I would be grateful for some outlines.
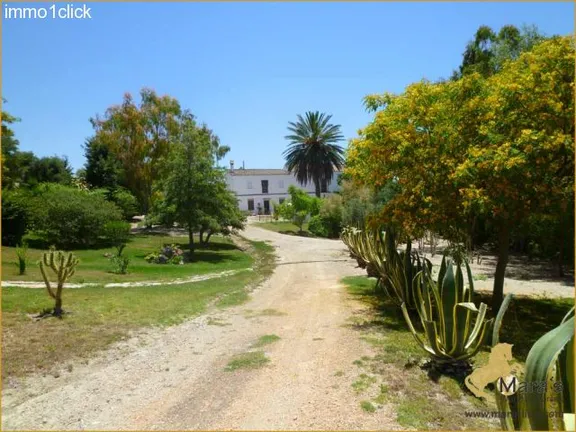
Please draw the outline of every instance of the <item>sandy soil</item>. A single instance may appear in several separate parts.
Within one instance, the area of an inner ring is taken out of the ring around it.
[[[4,389],[2,405],[2,429],[101,430],[249,429],[253,430],[340,429],[354,430],[399,429],[392,408],[387,406],[373,414],[364,413],[359,406],[361,398],[352,392],[353,373],[338,377],[333,374],[340,370],[349,370],[353,361],[364,355],[373,355],[370,346],[359,340],[355,331],[343,326],[348,318],[362,306],[348,297],[338,280],[346,275],[363,274],[348,257],[342,242],[287,236],[249,226],[244,234],[250,239],[271,241],[277,249],[278,265],[272,277],[253,293],[251,301],[241,306],[211,313],[165,330],[150,330],[110,350],[87,365],[76,365],[71,373],[63,373],[59,378],[34,376],[16,389]],[[251,346],[261,335],[276,334],[281,340],[263,348],[271,362],[262,369],[227,372],[225,367],[233,355],[251,350]],[[283,314],[261,313],[272,309]],[[216,319],[225,325],[209,325]]]

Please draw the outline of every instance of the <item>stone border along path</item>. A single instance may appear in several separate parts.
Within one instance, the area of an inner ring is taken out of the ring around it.
[[[188,278],[163,281],[140,281],[117,283],[109,283],[105,284],[93,283],[68,283],[64,286],[67,288],[76,288],[74,289],[96,286],[102,286],[105,288],[115,288],[120,287],[124,288],[129,287],[147,287],[163,285],[175,285],[198,282],[218,278],[230,276],[245,271],[253,271],[253,268],[244,268],[242,269],[225,271],[217,273],[211,273],[193,276]],[[2,281],[0,286],[5,287],[34,288],[33,289],[45,288],[44,282],[14,281]]]

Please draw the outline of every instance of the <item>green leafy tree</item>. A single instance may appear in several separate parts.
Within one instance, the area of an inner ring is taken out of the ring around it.
[[[179,133],[174,139],[172,151],[166,158],[162,169],[165,175],[160,183],[158,191],[161,211],[159,216],[167,212],[170,219],[187,228],[189,237],[189,246],[191,253],[194,249],[194,232],[201,232],[201,241],[206,242],[214,232],[229,233],[230,227],[243,228],[244,215],[239,212],[236,199],[232,192],[228,190],[224,170],[217,167],[218,156],[224,153],[217,137],[206,125],[198,126],[192,113],[184,112],[180,117]]]
[[[458,72],[453,73],[453,78],[458,79],[464,75],[476,72],[486,77],[494,74],[501,70],[506,61],[517,59],[521,53],[531,50],[536,44],[546,39],[538,30],[536,26],[522,26],[520,29],[512,25],[505,25],[497,32],[487,26],[481,26],[477,31],[473,40],[469,42],[463,55],[463,60]]]
[[[479,216],[490,223],[496,233],[498,259],[494,279],[493,307],[496,311],[502,301],[505,270],[507,265],[513,227],[522,225],[535,215],[546,215],[557,220],[562,218],[567,207],[574,199],[574,40],[570,37],[555,37],[542,42],[516,59],[504,63],[502,70],[488,77],[473,72],[459,80],[433,84],[425,81],[408,86],[403,94],[368,97],[367,104],[374,108],[382,107],[373,120],[351,144],[348,154],[347,172],[356,182],[377,189],[393,180],[398,184],[395,193],[379,212],[377,223],[394,223],[408,236],[419,238],[424,230],[439,232],[450,241],[463,241],[475,217]]]
[[[30,188],[42,183],[56,183],[65,185],[69,185],[72,183],[73,175],[72,169],[66,157],[50,156],[51,157],[34,158],[26,173],[23,176],[22,182]]]
[[[121,161],[114,155],[109,146],[98,141],[94,136],[86,141],[84,148],[84,153],[86,160],[85,165],[85,180],[91,188],[105,188],[113,190],[120,186],[125,186],[124,171]]]
[[[181,109],[177,100],[168,96],[158,96],[153,90],[145,89],[140,91],[141,102],[138,106],[129,93],[125,94],[122,104],[110,107],[102,118],[98,117],[90,119],[96,133],[94,139],[99,143],[106,146],[114,157],[121,163],[125,180],[124,184],[138,199],[142,212],[146,213],[152,206],[153,182],[161,177],[162,159],[169,154],[171,140],[178,132]],[[103,172],[108,174],[111,168],[104,163]]]
[[[310,182],[314,183],[316,196],[321,197],[322,184],[328,184],[331,180],[335,171],[341,170],[344,164],[344,150],[337,143],[343,139],[340,129],[340,125],[329,124],[332,116],[317,112],[307,112],[304,117],[298,114],[298,122],[289,122],[288,130],[290,134],[285,137],[290,143],[284,154],[286,161],[286,168],[295,175],[299,183],[306,185]]]
[[[277,207],[277,211],[281,217],[292,222],[299,228],[299,232],[302,233],[304,224],[307,218],[315,216],[319,214],[321,205],[321,200],[316,197],[312,197],[303,190],[292,185],[288,188],[288,192],[290,195],[290,199],[284,202]]]
[[[0,114],[1,116],[1,144],[2,150],[1,154],[2,158],[2,179],[3,187],[12,187],[18,176],[18,166],[14,163],[14,159],[19,152],[19,142],[16,138],[11,126],[13,124],[20,121],[20,119],[13,116],[2,107]],[[6,99],[2,97],[2,106],[7,103]]]

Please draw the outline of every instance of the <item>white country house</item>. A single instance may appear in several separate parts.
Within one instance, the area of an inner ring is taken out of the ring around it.
[[[311,195],[315,195],[315,190],[313,182],[303,187],[297,180],[295,176],[288,171],[283,169],[256,169],[234,168],[234,162],[231,160],[227,175],[228,188],[235,193],[238,199],[239,207],[241,210],[253,212],[253,214],[270,214],[273,209],[273,203],[280,204],[289,197],[288,190],[289,186],[293,185],[306,191]],[[322,195],[328,194],[336,191],[339,189],[337,182],[340,173],[336,172],[329,184],[322,185]]]

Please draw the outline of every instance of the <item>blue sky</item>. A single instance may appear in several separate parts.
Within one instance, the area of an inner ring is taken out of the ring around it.
[[[415,80],[448,77],[459,64],[464,47],[481,24],[497,29],[506,24],[536,24],[545,35],[574,33],[574,3],[280,3],[90,3],[92,20],[2,20],[2,95],[9,100],[6,109],[23,120],[14,128],[22,150],[31,150],[40,155],[67,155],[74,169],[84,165],[82,144],[93,133],[89,118],[120,102],[125,91],[136,95],[142,87],[151,87],[161,94],[169,94],[209,125],[232,150],[226,158],[249,168],[277,168],[282,166],[287,122],[308,110],[319,110],[333,115],[333,121],[341,125],[345,138],[351,138],[372,118],[362,107],[362,98],[368,94],[386,91],[398,92]],[[29,6],[33,4],[12,3],[8,6]],[[36,7],[50,7],[45,3],[34,3]]]

